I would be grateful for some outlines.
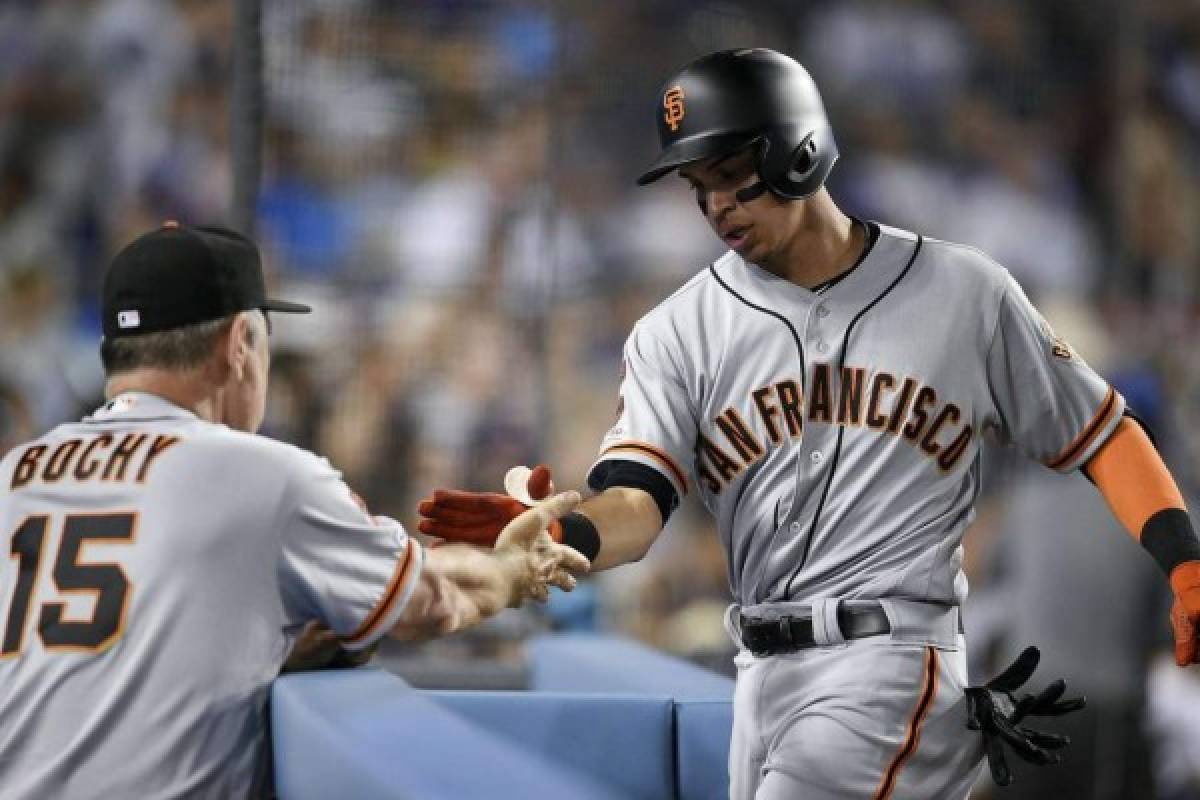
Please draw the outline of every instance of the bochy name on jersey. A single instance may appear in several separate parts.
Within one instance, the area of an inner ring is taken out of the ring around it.
[[[10,481],[10,489],[19,489],[34,483],[54,483],[66,479],[80,482],[99,481],[133,481],[144,483],[154,462],[167,450],[181,441],[179,436],[141,433],[114,434],[106,432],[95,435],[72,437],[55,445],[35,444],[26,447],[16,462]]]
[[[769,447],[781,445],[785,440],[798,441],[806,424],[812,422],[847,427],[864,427],[879,434],[902,437],[944,473],[954,469],[968,448],[974,433],[961,408],[918,378],[855,366],[838,367],[818,362],[812,366],[807,399],[798,380],[784,379],[759,387],[712,419],[708,434],[699,433],[696,448],[696,473],[708,490],[716,495],[743,470],[764,457]],[[766,440],[759,439],[745,415],[756,417],[767,434]]]

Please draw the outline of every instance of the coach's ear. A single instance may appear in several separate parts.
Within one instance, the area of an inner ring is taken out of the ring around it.
[[[239,312],[233,316],[231,323],[218,342],[219,359],[222,377],[228,376],[239,382],[244,379],[248,360],[252,354],[255,332],[249,317],[249,312]]]

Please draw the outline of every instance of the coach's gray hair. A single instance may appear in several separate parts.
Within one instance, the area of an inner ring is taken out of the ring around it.
[[[105,373],[109,376],[142,368],[177,369],[189,369],[200,365],[211,355],[218,339],[232,324],[234,315],[159,332],[103,339],[100,350]]]

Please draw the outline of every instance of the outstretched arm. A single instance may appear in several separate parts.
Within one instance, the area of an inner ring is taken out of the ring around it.
[[[1141,426],[1126,417],[1084,468],[1086,472],[1100,490],[1113,513],[1126,529],[1155,559],[1168,576],[1177,599],[1170,615],[1175,637],[1176,661],[1181,666],[1200,661],[1197,650],[1200,621],[1200,544],[1187,513],[1181,493],[1151,441]]]
[[[601,570],[637,561],[644,557],[662,529],[663,522],[659,508],[650,494],[640,489],[625,487],[612,487],[585,501],[575,512],[585,518],[595,529],[599,547],[592,561],[594,569]]]
[[[646,553],[664,526],[662,506],[651,491],[627,486],[611,486],[583,502],[576,510],[551,523],[549,530],[552,538],[582,553],[591,560],[593,570],[604,569],[640,560]],[[448,541],[490,546],[504,525],[554,488],[549,469],[540,465],[531,471],[524,467],[514,467],[504,479],[508,494],[439,489],[419,504],[419,530],[427,535]]]
[[[502,529],[491,551],[458,544],[428,549],[418,583],[398,622],[388,634],[394,638],[406,640],[430,638],[455,632],[474,625],[507,607],[520,605],[526,599],[546,600],[549,584],[569,591],[576,584],[573,575],[588,571],[588,561],[575,549],[554,542],[545,530],[555,520],[567,514],[580,503],[580,495],[575,492],[567,492],[540,503],[516,517]]]

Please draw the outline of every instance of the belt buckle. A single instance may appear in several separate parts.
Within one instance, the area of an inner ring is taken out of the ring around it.
[[[792,617],[785,615],[776,620],[756,620],[750,621],[743,618],[742,633],[743,642],[756,657],[763,657],[797,650],[791,625]]]
[[[771,638],[772,628],[763,620],[758,620],[742,617],[740,627],[742,642],[751,653],[757,657],[764,657],[773,654]]]
[[[797,649],[794,639],[791,625],[792,617],[787,615],[779,617],[778,624],[778,630],[780,645],[779,652],[790,652]]]

